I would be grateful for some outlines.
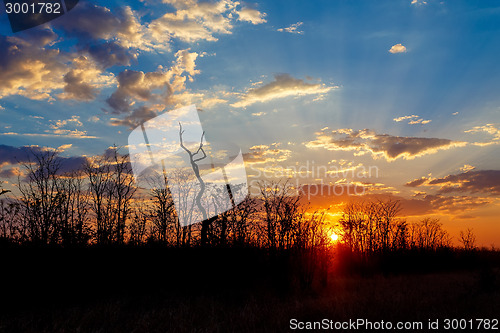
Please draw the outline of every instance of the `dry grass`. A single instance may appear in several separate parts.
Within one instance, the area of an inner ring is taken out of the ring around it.
[[[196,332],[276,332],[289,331],[289,319],[294,318],[305,321],[320,320],[324,318],[343,320],[362,318],[390,321],[417,320],[425,322],[429,319],[458,318],[495,318],[500,307],[500,292],[498,286],[499,271],[478,271],[415,275],[356,277],[331,277],[327,287],[306,292],[292,292],[288,295],[279,295],[268,289],[250,290],[242,292],[183,296],[169,296],[167,288],[163,293],[119,298],[66,307],[62,304],[2,316],[0,332]]]

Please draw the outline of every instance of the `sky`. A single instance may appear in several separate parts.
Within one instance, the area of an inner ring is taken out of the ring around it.
[[[289,177],[292,183],[308,188],[307,195],[312,207],[330,208],[332,219],[338,218],[339,205],[354,198],[346,194],[349,189],[358,190],[356,199],[391,198],[401,200],[403,212],[411,222],[429,216],[439,218],[455,239],[461,229],[472,228],[482,246],[500,246],[500,65],[500,4],[496,1],[434,1],[430,0],[372,1],[235,1],[157,0],[151,1],[82,1],[70,12],[44,25],[17,33],[12,32],[3,7],[0,16],[0,177],[4,188],[13,188],[22,169],[19,164],[30,150],[58,149],[68,162],[76,165],[87,157],[100,154],[113,145],[121,146],[126,152],[130,132],[142,123],[162,113],[195,104],[208,139],[231,142],[241,148],[251,187],[258,180]]]

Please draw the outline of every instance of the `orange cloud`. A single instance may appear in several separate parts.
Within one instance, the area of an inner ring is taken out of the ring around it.
[[[321,148],[329,150],[355,151],[358,155],[364,153],[371,153],[374,158],[381,156],[388,161],[392,161],[399,158],[410,159],[434,153],[438,151],[458,147],[465,146],[466,142],[458,142],[446,139],[414,137],[406,137],[394,136],[387,134],[378,134],[368,129],[360,130],[356,131],[352,129],[340,129],[330,131],[326,128],[316,133],[316,140],[311,141],[306,143],[306,147],[313,149],[316,148]]]

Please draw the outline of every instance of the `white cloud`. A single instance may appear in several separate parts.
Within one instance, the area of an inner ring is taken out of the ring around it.
[[[403,116],[392,119],[396,122],[401,122],[407,120],[409,120],[408,124],[410,125],[423,124],[427,124],[431,122],[431,120],[425,120],[421,118],[417,115],[411,115],[407,116]]]
[[[218,41],[214,34],[232,34],[233,22],[237,16],[239,21],[245,21],[255,24],[259,24],[267,22],[264,18],[266,14],[247,7],[240,8],[240,3],[232,0],[221,0],[213,2],[198,2],[194,0],[187,0],[183,1],[173,0],[165,0],[162,2],[170,4],[177,10],[172,13],[167,13],[158,19],[152,21],[149,26],[152,35],[156,40],[167,37],[170,38],[177,38],[187,42],[193,42],[201,40],[212,41]]]
[[[407,52],[407,50],[405,46],[399,43],[392,46],[389,50],[390,53],[394,54],[399,53],[403,53]]]
[[[500,127],[499,127],[495,124],[485,124],[487,125],[480,126],[476,126],[469,130],[463,131],[466,133],[486,133],[494,137],[489,141],[485,142],[478,142],[474,143],[475,145],[480,146],[487,146],[491,145],[500,144]]]
[[[277,31],[282,32],[286,32],[294,34],[302,34],[305,32],[297,29],[304,24],[302,23],[304,22],[298,22],[294,24],[293,24],[288,27],[284,28],[281,28],[277,29]]]
[[[265,18],[266,14],[254,9],[243,7],[238,13],[240,22],[241,21],[246,21],[251,23],[255,25],[265,23],[267,22]]]
[[[72,144],[66,144],[62,145],[59,147],[57,149],[58,152],[64,152],[66,150],[70,149],[72,146]]]
[[[412,5],[416,6],[427,5],[427,2],[423,0],[412,0],[411,2],[411,6]]]
[[[327,86],[321,83],[309,83],[301,79],[292,78],[289,74],[278,74],[273,81],[263,86],[249,89],[246,93],[241,96],[240,100],[232,104],[233,107],[245,107],[258,102],[267,102],[274,99],[296,96],[319,95],[327,93],[333,89],[338,88],[335,86]]]

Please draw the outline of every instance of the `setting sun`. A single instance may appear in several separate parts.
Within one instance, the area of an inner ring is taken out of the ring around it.
[[[338,241],[339,236],[335,233],[332,233],[331,236],[330,235],[332,241],[334,242]]]

